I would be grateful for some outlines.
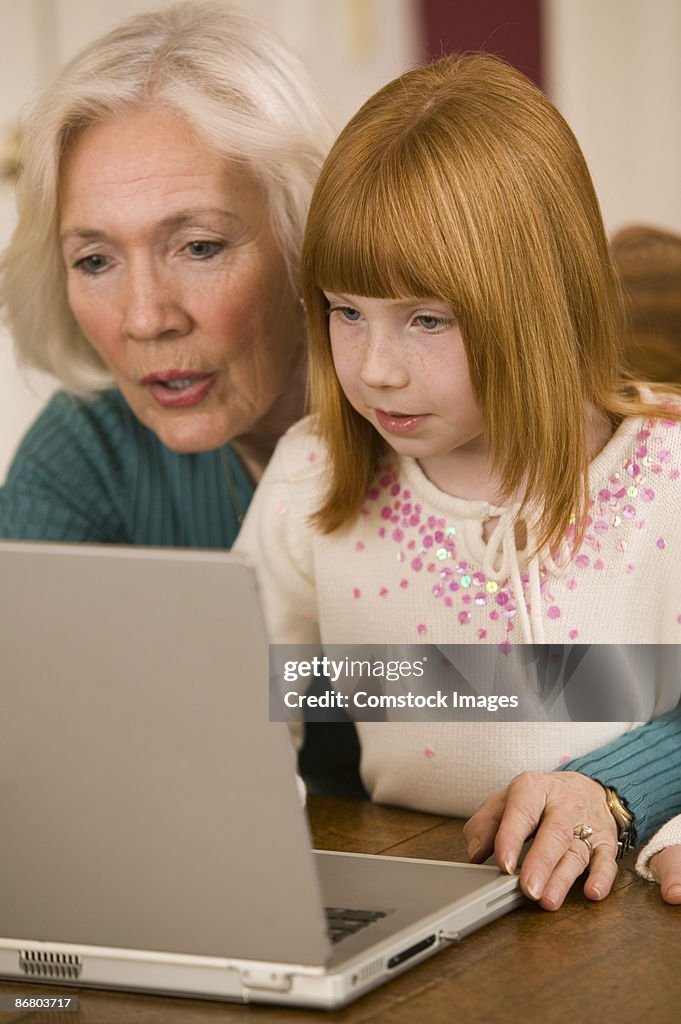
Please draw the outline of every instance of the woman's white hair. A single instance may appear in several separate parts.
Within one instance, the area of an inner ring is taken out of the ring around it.
[[[61,161],[72,137],[87,126],[151,102],[161,104],[185,118],[201,140],[218,153],[247,164],[265,188],[273,230],[293,282],[297,282],[300,251],[309,199],[333,134],[304,65],[268,27],[240,10],[214,2],[183,2],[129,19],[82,50],[28,112],[23,131],[22,168],[17,188],[19,216],[17,228],[0,264],[0,302],[13,333],[20,363],[54,373],[72,393],[87,394],[112,384],[105,367],[78,327],[67,302],[65,269],[59,241],[59,180]]]

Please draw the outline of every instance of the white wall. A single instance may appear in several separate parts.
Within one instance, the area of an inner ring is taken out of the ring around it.
[[[39,21],[38,14],[44,14],[40,0],[16,4],[10,0],[0,0],[0,162],[9,157],[17,113],[35,86],[49,70],[49,58],[45,57],[41,35],[36,31]],[[35,374],[29,379],[24,379],[18,374],[9,337],[6,331],[0,327],[0,482],[17,440],[53,386],[44,376]],[[15,223],[13,193],[11,183],[0,180],[0,249],[4,245]],[[48,18],[43,25],[48,29]]]
[[[649,223],[681,232],[681,3],[677,0],[544,0],[546,19],[546,90],[576,133],[595,180],[607,226],[610,231],[631,223]]]

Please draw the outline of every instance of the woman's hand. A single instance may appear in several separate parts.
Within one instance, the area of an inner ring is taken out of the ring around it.
[[[599,900],[608,895],[617,873],[617,827],[606,802],[605,790],[599,783],[578,772],[524,772],[515,777],[505,789],[491,795],[465,825],[463,831],[471,862],[484,862],[493,852],[500,867],[510,873],[515,870],[524,841],[534,837],[520,869],[521,890],[547,910],[558,910],[575,880],[588,868],[589,874],[584,886],[584,893],[589,899]],[[593,831],[590,837],[593,855],[584,839],[575,838],[574,831],[587,824]],[[678,870],[681,881],[681,856]]]
[[[653,876],[660,885],[662,897],[667,903],[681,905],[681,845],[667,847],[656,854],[651,858],[648,866]]]

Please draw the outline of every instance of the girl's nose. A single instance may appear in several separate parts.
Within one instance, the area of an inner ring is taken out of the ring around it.
[[[361,381],[367,386],[374,388],[403,388],[408,382],[409,377],[400,345],[392,338],[386,334],[371,336],[367,342],[360,372]]]

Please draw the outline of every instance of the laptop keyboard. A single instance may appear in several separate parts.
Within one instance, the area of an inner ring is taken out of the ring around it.
[[[386,913],[379,911],[331,907],[326,907],[325,911],[329,936],[332,943],[336,943],[366,927],[370,924],[384,917]]]

